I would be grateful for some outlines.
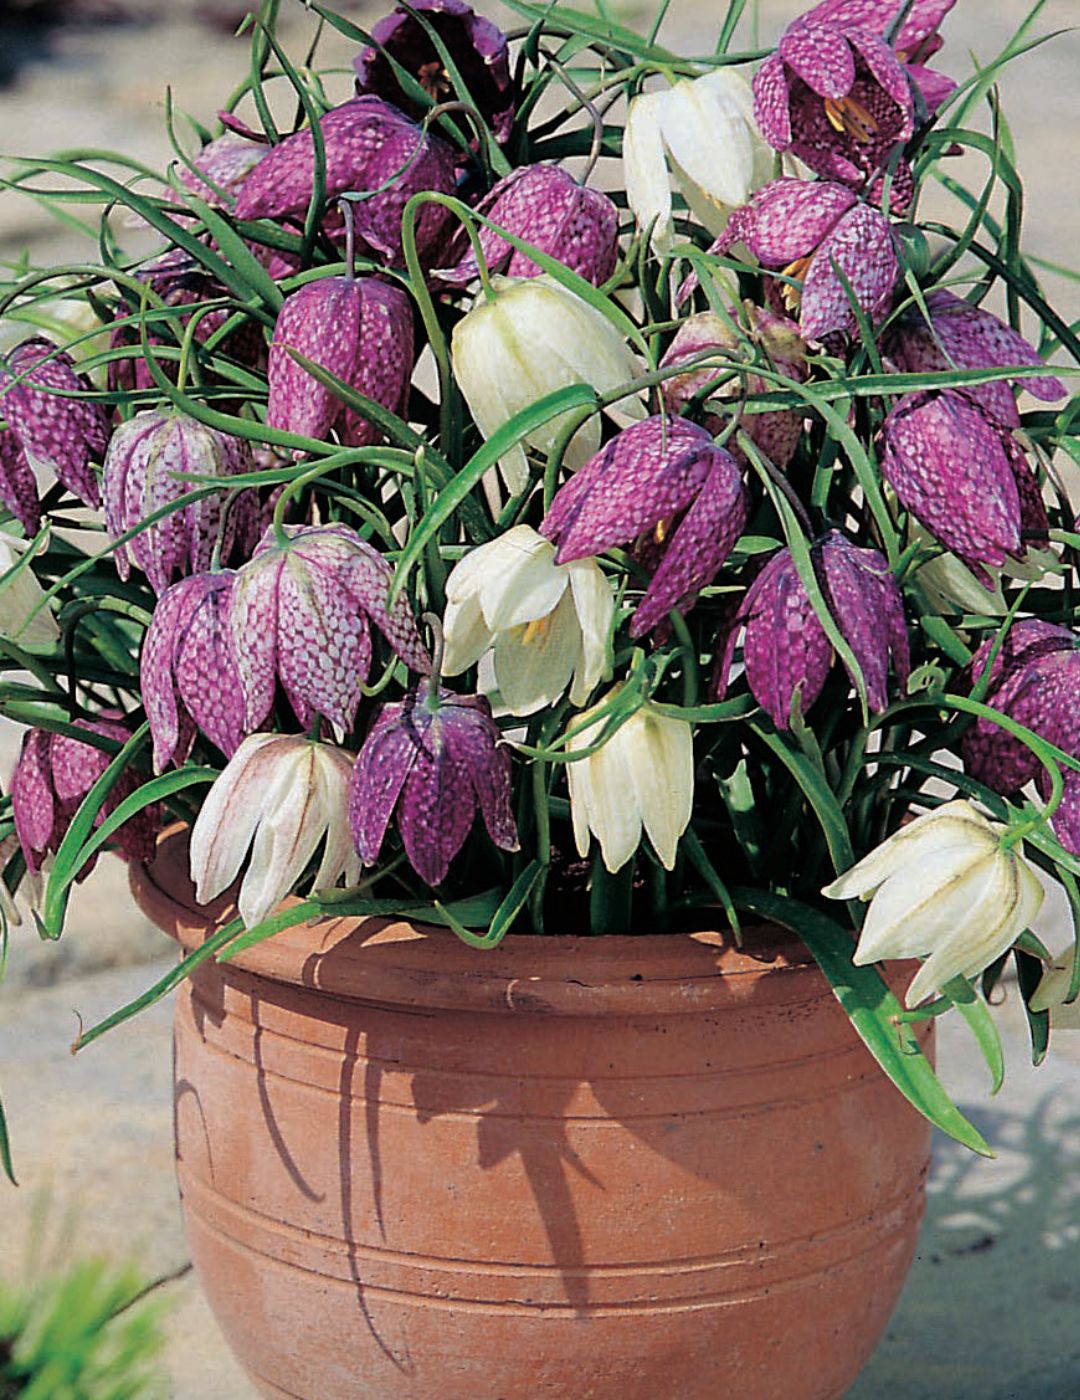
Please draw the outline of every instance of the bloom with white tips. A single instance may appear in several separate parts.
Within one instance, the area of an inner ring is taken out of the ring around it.
[[[926,957],[906,993],[907,1006],[914,1006],[957,976],[973,977],[998,958],[1035,919],[1045,892],[1023,856],[1000,842],[1006,827],[990,822],[966,800],[955,800],[924,814],[894,834],[821,892],[830,898],[872,900],[853,959],[857,966],[893,958]]]
[[[44,592],[24,556],[27,547],[26,543],[0,530],[0,635],[28,649],[51,648],[59,639],[60,631],[55,619],[44,600]]]
[[[269,915],[291,890],[323,840],[323,855],[312,885],[316,891],[334,886],[343,875],[347,886],[359,880],[360,864],[352,845],[347,814],[347,795],[353,760],[346,751],[299,736],[259,733],[246,737],[212,787],[191,832],[190,869],[198,903],[205,904],[223,893],[236,879],[250,848],[250,859],[239,891],[238,910],[248,929]]]
[[[630,100],[626,121],[623,150],[626,197],[642,230],[654,224],[652,242],[657,252],[668,252],[674,241],[671,181],[675,183],[698,221],[715,237],[722,231],[732,210],[746,202],[752,192],[768,181],[774,173],[774,155],[763,139],[754,120],[752,91],[745,79],[731,68],[719,68],[699,78],[678,80],[670,89],[641,94]]]
[[[526,715],[556,702],[570,684],[570,701],[583,706],[605,670],[607,636],[615,607],[611,585],[593,558],[562,565],[554,563],[555,546],[524,523],[470,552],[452,569],[446,588],[444,675],[459,675],[492,648],[495,676],[503,702],[513,715]]]
[[[1050,1015],[1050,1025],[1053,1030],[1080,1030],[1080,996],[1070,1002],[1066,1000],[1073,977],[1075,950],[1071,948],[1045,970],[1030,999],[1029,1008],[1032,1012],[1048,1011]]]
[[[689,824],[693,801],[694,771],[692,729],[687,722],[662,715],[655,707],[646,702],[619,727],[596,753],[567,765],[572,824],[578,853],[583,857],[588,854],[591,832],[599,839],[604,866],[613,873],[620,869],[632,856],[640,843],[643,827],[666,870],[674,867],[678,842]],[[596,743],[606,723],[606,713],[566,742],[566,751],[570,755]],[[581,717],[585,721],[601,707],[595,706]]]

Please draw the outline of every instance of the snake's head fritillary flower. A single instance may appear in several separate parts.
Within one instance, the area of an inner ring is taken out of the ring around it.
[[[394,106],[373,95],[351,99],[327,113],[319,122],[325,149],[327,201],[347,192],[368,196],[354,203],[355,226],[361,242],[376,259],[395,265],[402,263],[402,212],[411,197],[425,190],[452,194],[456,180],[453,151],[440,138],[427,134]],[[314,176],[314,145],[311,130],[306,127],[281,141],[256,165],[240,189],[234,213],[237,219],[280,218],[303,214],[311,198]],[[417,250],[422,260],[429,260],[441,241],[449,212],[432,202],[422,209],[416,221]]]
[[[270,151],[270,146],[262,141],[252,139],[232,130],[226,130],[222,135],[208,142],[192,160],[191,166],[179,165],[177,172],[180,183],[212,207],[223,208],[232,202],[226,197],[235,197],[252,170]]]
[[[520,239],[532,244],[597,286],[610,278],[617,260],[618,210],[606,194],[579,184],[568,172],[555,165],[537,164],[517,168],[498,182],[477,206],[477,211]],[[483,224],[477,232],[488,269],[515,277],[536,277],[543,271],[530,257]],[[451,264],[437,270],[440,281],[461,285],[477,276],[477,262],[463,230],[452,242],[444,262]]]
[[[440,885],[471,830],[478,806],[492,842],[502,850],[517,850],[518,836],[511,806],[511,760],[485,697],[457,695],[426,679],[401,702],[383,707],[357,757],[349,792],[349,817],[357,851],[364,866],[376,863],[393,815],[410,864],[429,886]]]
[[[748,685],[754,697],[781,730],[790,727],[794,700],[804,714],[820,695],[834,658],[834,650],[819,619],[789,549],[777,551],[751,585],[736,614],[717,670],[716,691],[723,696],[740,628],[745,627],[743,654]],[[901,594],[883,556],[877,550],[857,547],[834,529],[811,547],[811,563],[829,613],[859,665],[870,709],[878,713],[887,707],[890,664],[897,686],[904,686],[911,666]]]
[[[836,182],[804,181],[783,176],[759,190],[748,204],[734,212],[725,230],[710,251],[724,254],[740,240],[765,268],[781,273],[785,281],[770,282],[770,291],[789,313],[797,314],[802,336],[815,341],[831,333],[856,334],[859,324],[848,293],[872,322],[880,318],[887,309],[900,273],[895,240],[888,220],[873,206],[859,201],[851,190]]]
[[[387,601],[394,571],[383,557],[346,525],[284,526],[282,539],[269,527],[250,561],[239,569],[233,586],[233,621],[240,672],[247,708],[244,728],[253,731],[269,716],[278,679],[300,723],[307,728],[318,713],[343,731],[351,729],[372,662],[371,622],[379,629],[397,655],[412,670],[426,675],[431,667],[404,592],[392,605]]]
[[[247,442],[202,424],[179,410],[147,410],[117,427],[105,458],[103,478],[106,527],[115,538],[138,525],[154,512],[194,490],[200,483],[182,479],[183,474],[221,480],[225,489],[228,478],[252,469]],[[125,580],[132,562],[143,571],[157,594],[162,594],[176,575],[208,569],[219,537],[225,556],[231,547],[233,511],[223,514],[221,494],[209,494],[164,516],[115,550],[116,569]]]
[[[29,873],[37,874],[46,855],[56,852],[81,802],[108,766],[112,755],[100,748],[63,734],[32,728],[26,732],[11,781],[11,796],[15,827]],[[121,854],[129,860],[149,860],[153,855],[161,810],[153,803],[121,825],[113,838]],[[129,728],[117,719],[106,715],[93,721],[78,719],[73,722],[76,728],[122,744],[132,737]],[[140,780],[129,767],[114,784],[94,822],[95,827],[140,785]],[[96,855],[81,870],[78,878],[85,878],[96,862]]]
[[[456,565],[446,582],[444,675],[459,675],[492,649],[495,677],[503,703],[514,715],[525,715],[555,703],[569,687],[572,704],[583,705],[603,674],[606,662],[607,638],[615,608],[612,587],[594,560],[585,559],[562,565],[555,563],[555,547],[528,525],[520,525],[471,551]]]
[[[246,927],[251,928],[267,917],[289,893],[321,845],[322,856],[311,886],[315,892],[334,887],[343,876],[347,886],[359,879],[359,863],[353,851],[346,814],[352,756],[341,749],[301,737],[257,732],[245,738],[212,786],[191,831],[190,871],[200,905],[218,897],[235,881],[250,851],[236,905]]]
[[[320,440],[334,427],[345,445],[368,446],[381,438],[378,429],[307,372],[288,352],[297,351],[383,407],[400,414],[405,407],[413,364],[413,319],[409,298],[402,289],[376,279],[336,276],[308,282],[287,297],[276,321],[269,360],[268,425]]]
[[[1029,1001],[1030,1010],[1035,1013],[1049,1011],[1051,1030],[1080,1030],[1080,998],[1066,1001],[1073,979],[1075,950],[1071,949],[1046,968]]]
[[[641,230],[652,228],[652,243],[658,252],[670,251],[675,235],[672,213],[672,185],[673,181],[697,219],[714,236],[721,233],[732,210],[745,202],[773,173],[773,156],[754,123],[752,90],[744,78],[731,68],[719,68],[697,79],[680,78],[669,89],[640,94],[630,100],[625,126],[623,154],[626,197]]]
[[[557,545],[556,564],[566,564],[644,539],[658,548],[659,562],[631,622],[631,636],[638,637],[660,624],[672,609],[687,612],[701,589],[711,582],[741,534],[747,518],[748,500],[741,472],[728,452],[714,443],[709,432],[685,419],[657,415],[621,431],[557,492],[540,528],[543,535]]]
[[[887,959],[926,958],[906,992],[907,1006],[914,1006],[958,976],[972,978],[996,960],[1035,919],[1043,899],[1043,888],[1020,852],[1001,845],[1005,828],[987,820],[966,800],[955,800],[921,816],[898,831],[822,891],[828,898],[871,900],[853,960],[859,966]]]
[[[31,569],[30,560],[24,558],[28,545],[0,529],[0,635],[23,647],[31,649],[51,649],[60,638],[60,630],[45,600],[45,593]]]
[[[452,100],[471,101],[490,126],[496,140],[503,143],[510,135],[516,104],[509,66],[507,37],[493,22],[478,14],[463,0],[415,0],[407,7],[399,6],[375,25],[371,37],[380,48],[366,47],[354,61],[357,94],[374,94],[400,108],[418,121],[428,110],[405,93],[395,74],[393,63],[399,63],[437,105]],[[439,36],[468,91],[459,93],[427,26]]]

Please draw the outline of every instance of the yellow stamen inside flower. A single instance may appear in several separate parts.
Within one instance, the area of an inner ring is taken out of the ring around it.
[[[452,85],[446,70],[439,61],[432,61],[421,65],[417,73],[417,79],[427,94],[434,100],[438,102],[451,92]]]
[[[793,285],[789,282],[784,282],[781,287],[781,295],[785,308],[793,314],[798,311],[801,297],[801,287]],[[795,279],[801,283],[804,279],[813,254],[797,259],[781,270],[783,276]]]
[[[521,638],[522,644],[526,646],[539,639],[541,640],[545,638],[550,628],[552,614],[549,613],[543,617],[530,621],[524,628]]]
[[[878,122],[864,106],[852,97],[848,96],[838,99],[824,98],[824,108],[826,119],[837,133],[845,134],[861,144],[867,144],[878,128]]]
[[[664,543],[671,528],[675,516],[668,516],[660,520],[656,525],[654,529],[654,539],[656,544],[660,545]]]

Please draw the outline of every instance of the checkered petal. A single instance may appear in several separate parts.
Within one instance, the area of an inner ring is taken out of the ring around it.
[[[837,531],[832,531],[814,548],[814,560],[829,611],[856,658],[865,682],[869,709],[880,713],[888,705],[888,673],[890,658],[899,684],[906,682],[910,661],[901,595],[885,559],[877,550],[856,547]]]
[[[893,236],[887,219],[877,210],[859,203],[849,210],[821,242],[808,268],[802,287],[800,324],[803,334],[813,340],[832,332],[857,334],[858,322],[840,273],[847,279],[856,302],[873,322],[888,306],[900,272]]]
[[[52,784],[50,756],[50,735],[41,729],[30,729],[24,734],[19,757],[12,775],[10,787],[15,828],[28,870],[33,874],[38,871],[41,859],[50,846],[55,822],[56,808]]]
[[[23,527],[29,537],[35,535],[40,527],[41,511],[36,480],[17,437],[10,429],[2,428],[0,432],[0,502]],[[0,414],[4,410],[0,400]]]
[[[809,88],[823,98],[839,99],[849,93],[855,81],[855,62],[849,42],[839,30],[803,16],[788,26],[780,40],[778,51],[785,65],[807,84]]]
[[[789,86],[785,64],[779,53],[775,51],[761,64],[753,79],[754,113],[755,120],[766,141],[776,150],[783,151],[790,146],[792,138]]]
[[[375,722],[358,756],[350,779],[348,805],[349,819],[355,845],[362,862],[370,866],[377,861],[387,829],[404,786],[420,753],[420,747],[414,731],[407,721],[405,704],[384,706]]]
[[[782,550],[771,559],[751,586],[739,611],[738,621],[745,622],[744,657],[747,681],[753,696],[781,730],[790,727],[792,700],[797,688],[800,692],[800,708],[804,714],[822,691],[833,656],[833,649],[815,613],[788,549]]]

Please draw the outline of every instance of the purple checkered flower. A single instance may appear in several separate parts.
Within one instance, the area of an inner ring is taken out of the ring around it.
[[[436,105],[454,99],[473,102],[500,143],[510,135],[515,109],[515,98],[510,74],[507,37],[493,22],[477,14],[462,0],[413,0],[407,9],[401,5],[375,25],[371,37],[382,50],[367,46],[354,61],[357,94],[376,94],[420,121],[427,109],[403,92],[390,61],[395,60],[418,82]],[[468,91],[458,93],[443,60],[419,16],[430,25],[445,46]]]
[[[402,289],[375,279],[337,276],[306,283],[286,299],[276,323],[269,361],[268,425],[320,440],[335,426],[342,443],[354,446],[370,445],[381,438],[378,429],[302,368],[288,351],[299,352],[369,398],[398,414],[405,408],[413,365],[413,321],[410,300]]]
[[[498,182],[477,206],[477,211],[518,237],[533,244],[597,286],[610,278],[617,260],[618,211],[606,194],[580,185],[568,172],[554,165],[538,164],[518,168]],[[485,226],[479,227],[479,239],[489,270],[515,277],[536,277],[543,271],[532,259]],[[438,271],[441,281],[462,285],[478,275],[476,260],[463,229],[448,250],[447,263],[458,257],[458,262]]]
[[[1010,430],[996,423],[965,392],[946,390],[906,395],[899,400],[885,420],[882,430],[881,471],[901,502],[947,549],[960,556],[985,585],[994,586],[984,566],[1001,567],[1007,556],[1022,558],[1030,545],[1045,543],[1048,521],[1036,474]]]
[[[270,146],[264,142],[227,129],[222,135],[208,142],[192,160],[193,169],[183,165],[179,168],[178,177],[181,184],[212,207],[225,209],[231,201],[221,196],[236,196],[253,169],[270,151]],[[207,180],[200,179],[200,174],[205,175]]]
[[[491,839],[501,850],[517,850],[518,836],[511,806],[511,760],[485,697],[457,695],[426,679],[400,703],[387,705],[381,710],[357,758],[349,788],[349,816],[356,848],[364,865],[376,863],[394,812],[408,861],[429,886],[439,886],[470,832],[478,805]]]
[[[657,566],[629,627],[635,638],[660,624],[673,608],[684,614],[692,607],[699,590],[711,582],[741,534],[747,518],[748,498],[742,475],[729,453],[714,443],[708,431],[686,419],[657,415],[621,431],[556,493],[539,531],[557,546],[555,562],[560,565],[601,553],[608,548],[644,540],[647,554],[659,557]]]
[[[80,804],[111,761],[111,753],[68,736],[32,727],[25,735],[11,781],[12,810],[17,834],[29,872],[37,874],[46,856],[56,852]],[[154,803],[123,824],[112,838],[126,859],[147,860],[152,857],[161,820],[160,808]],[[128,726],[109,713],[93,721],[77,719],[74,727],[123,744],[132,736]],[[143,781],[128,767],[113,786],[95,820],[96,827]],[[96,862],[95,855],[78,874],[81,879],[88,875]]]
[[[884,171],[893,153],[914,134],[917,89],[927,110],[933,112],[955,84],[917,63],[907,65],[906,57],[923,57],[953,0],[922,0],[916,3],[897,37],[898,54],[884,37],[898,7],[890,0],[827,0],[791,23],[781,37],[777,51],[764,61],[754,78],[755,116],[765,139],[777,150],[790,151],[820,176],[859,188],[870,182],[868,196],[874,203],[880,199]],[[914,193],[910,165],[901,159],[895,169],[890,199],[893,212],[903,212]]]
[[[387,598],[394,571],[382,556],[346,525],[284,526],[284,539],[279,539],[272,527],[266,531],[251,560],[238,571],[233,590],[233,625],[246,711],[244,726],[247,733],[258,729],[270,713],[279,680],[301,725],[307,728],[319,713],[343,731],[351,730],[372,659],[372,621],[404,663],[419,674],[429,674],[431,666],[404,593],[390,606]]]
[[[34,469],[53,473],[65,487],[88,506],[100,506],[99,486],[90,464],[101,460],[109,437],[105,411],[99,403],[67,395],[91,392],[94,386],[76,370],[71,356],[44,337],[31,337],[0,359],[0,412],[8,427],[0,435],[0,500],[30,533],[36,532],[41,519]]]
[[[209,427],[172,408],[141,412],[115,430],[106,455],[103,476],[106,527],[115,538],[142,523],[148,516],[196,488],[200,483],[180,479],[180,473],[224,480],[253,468],[246,442]],[[213,493],[172,512],[115,549],[117,572],[126,580],[132,562],[145,573],[156,593],[162,594],[176,575],[208,569],[220,536],[223,554],[228,556],[234,529],[234,511],[223,513],[221,496]]]
[[[412,196],[427,189],[449,194],[455,189],[455,165],[452,150],[437,137],[431,136],[379,97],[362,95],[327,112],[320,124],[325,148],[327,201],[346,192],[368,196],[354,203],[356,231],[362,246],[376,259],[399,265],[402,260],[401,228],[403,209]],[[304,214],[310,200],[314,176],[314,151],[311,130],[304,128],[277,144],[256,166],[240,189],[234,213],[237,219],[279,218]],[[442,239],[449,211],[433,202],[422,209],[415,224],[419,257],[429,260]]]
[[[140,669],[140,688],[153,740],[154,772],[161,772],[172,759],[179,766],[189,757],[198,728],[229,758],[246,735],[245,718],[246,708],[232,622],[234,571],[224,570],[214,573],[201,573],[181,580],[166,591],[157,603],[143,646]]]
[[[842,184],[820,181],[803,181],[786,177],[771,182],[755,193],[748,204],[733,212],[725,230],[709,251],[724,254],[741,240],[766,269],[777,270],[800,285],[784,284],[774,293],[790,313],[798,308],[800,332],[815,341],[830,333],[857,334],[858,322],[844,283],[845,278],[858,305],[873,322],[887,310],[900,272],[894,239],[888,220],[876,209],[860,201]]]
[[[796,692],[801,713],[806,713],[822,691],[834,657],[833,648],[813,606],[788,548],[775,553],[749,588],[734,618],[714,679],[715,694],[724,696],[739,634],[745,628],[743,652],[747,681],[754,697],[781,730],[789,727]],[[831,618],[848,644],[862,672],[869,708],[878,713],[887,707],[890,662],[895,682],[902,687],[910,671],[910,656],[901,594],[884,558],[877,550],[858,547],[833,529],[811,547],[811,563]]]
[[[1042,365],[1043,361],[1033,346],[1018,332],[988,312],[941,288],[926,297],[929,324],[915,306],[888,329],[881,348],[899,370],[913,373]],[[1010,382],[1001,380],[965,388],[965,392],[999,424],[1017,428],[1020,420]],[[1019,380],[1020,385],[1039,399],[1050,402],[1063,398],[1067,390],[1058,378],[1048,375]]]

